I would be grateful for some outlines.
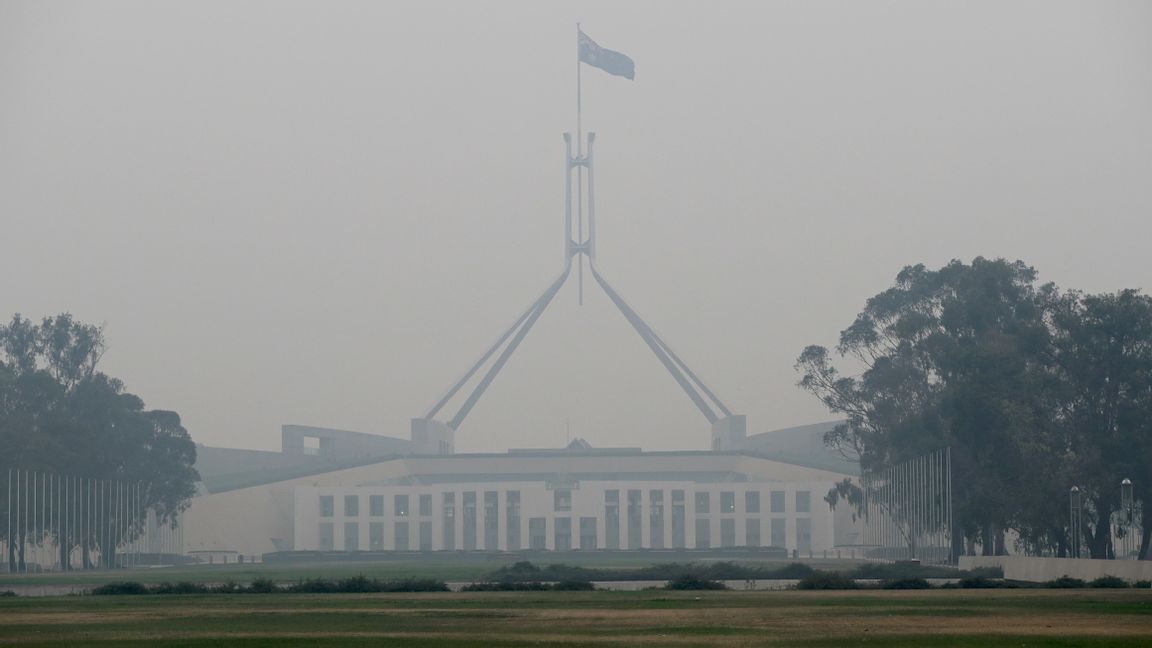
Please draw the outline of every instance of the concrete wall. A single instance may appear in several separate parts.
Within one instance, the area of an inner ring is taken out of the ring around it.
[[[294,455],[277,452],[256,450],[225,448],[197,445],[197,457],[195,467],[202,477],[208,477],[288,467],[319,461],[318,457],[303,455]]]
[[[414,418],[411,421],[411,446],[413,454],[440,455],[449,455],[454,454],[454,441],[455,431],[443,422],[432,419]]]
[[[711,449],[715,451],[738,450],[745,441],[747,424],[745,415],[732,415],[717,420],[711,427]]]
[[[1142,580],[1152,580],[1152,561],[1081,559],[1014,556],[961,556],[959,563],[960,569],[972,569],[978,567],[1002,567],[1005,579],[1033,582],[1044,582],[1067,576],[1088,581],[1104,576],[1115,576],[1131,582]]]
[[[316,455],[326,460],[344,460],[410,454],[412,444],[407,440],[373,434],[326,428],[290,424],[282,426],[282,452],[286,455],[306,455],[305,438],[317,438],[320,446]]]

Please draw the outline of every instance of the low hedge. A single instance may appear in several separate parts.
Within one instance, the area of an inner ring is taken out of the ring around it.
[[[231,581],[213,586],[190,582],[164,583],[149,587],[137,582],[117,582],[98,586],[90,592],[94,595],[132,595],[155,594],[163,595],[180,594],[268,594],[291,593],[385,593],[408,592],[445,592],[450,590],[444,582],[428,579],[410,579],[391,581],[383,581],[360,576],[337,580],[314,579],[304,580],[282,587],[268,579],[256,579],[248,585],[239,584]]]

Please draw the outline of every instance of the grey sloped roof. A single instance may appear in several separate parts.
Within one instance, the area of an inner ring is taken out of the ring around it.
[[[854,475],[859,474],[859,464],[844,457],[836,450],[825,446],[823,439],[826,433],[843,421],[831,421],[821,423],[785,428],[749,436],[744,442],[743,449],[763,457],[787,463]]]

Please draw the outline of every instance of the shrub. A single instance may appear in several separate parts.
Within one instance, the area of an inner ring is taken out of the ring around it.
[[[1065,575],[1054,580],[1047,582],[1046,586],[1050,588],[1082,588],[1086,587],[1086,583],[1083,579],[1073,578]]]
[[[519,573],[539,573],[541,569],[529,561],[520,561],[515,563],[509,568],[506,569],[509,571]]]
[[[700,578],[692,575],[682,575],[670,580],[665,586],[665,589],[672,590],[719,590],[728,589],[724,583],[718,581]]]
[[[591,591],[595,589],[594,585],[588,581],[562,581],[551,584],[535,581],[487,581],[469,584],[463,587],[460,591],[471,592],[514,591]]]
[[[148,589],[149,593],[156,594],[203,594],[208,592],[209,588],[203,584],[187,582],[178,582],[174,584],[165,582]]]
[[[90,594],[97,595],[109,596],[120,595],[142,595],[148,593],[144,585],[138,582],[114,582],[95,587]]]
[[[277,593],[281,591],[281,589],[273,580],[266,578],[257,578],[251,582],[251,583],[245,591],[249,593]]]
[[[1102,576],[1090,582],[1089,586],[1093,588],[1126,588],[1129,586],[1127,581],[1115,576]]]
[[[851,578],[845,576],[837,572],[818,572],[800,580],[796,587],[797,589],[806,590],[845,590],[858,589],[857,583]]]
[[[974,568],[968,572],[971,577],[996,578],[1003,578],[1004,576],[1002,567],[996,566],[987,566],[983,567],[978,567]]]
[[[506,581],[496,581],[492,582],[482,582],[472,583],[461,588],[462,592],[482,592],[505,591],[545,591],[550,589],[548,585],[540,582]]]
[[[14,591],[8,590],[0,590],[0,597],[15,597],[16,593]]]
[[[292,593],[331,593],[335,591],[333,582],[321,579],[305,579],[297,582],[286,587],[284,591]]]
[[[429,579],[406,579],[398,581],[387,581],[379,582],[381,587],[378,591],[383,592],[446,592],[450,590],[446,583],[437,580]]]
[[[595,590],[595,587],[591,581],[577,581],[569,580],[555,583],[551,586],[551,589],[557,591],[591,591]]]
[[[987,589],[1000,588],[1001,582],[994,580],[980,576],[975,577],[968,577],[960,579],[956,586],[965,589]]]
[[[228,594],[241,593],[245,591],[245,588],[239,584],[232,581],[227,581],[227,582],[214,586],[210,587],[209,590],[211,593],[224,594]]]
[[[1152,588],[1152,581],[1146,580],[1138,580],[1140,581],[1135,581],[1132,585],[1133,588]]]
[[[359,575],[340,580],[335,583],[333,590],[337,592],[346,593],[370,593],[383,591],[383,583],[374,579],[370,579],[363,575]]]
[[[882,589],[904,590],[911,589],[929,589],[930,585],[927,580],[920,578],[905,578],[899,579],[886,580],[882,584]]]

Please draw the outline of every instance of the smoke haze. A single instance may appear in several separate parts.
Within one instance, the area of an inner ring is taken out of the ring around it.
[[[1141,2],[446,3],[442,2],[8,2],[0,3],[0,290],[5,310],[36,318],[64,311],[105,326],[110,348],[101,366],[155,408],[177,410],[195,441],[211,445],[275,448],[281,423],[313,424],[407,437],[409,419],[422,414],[560,271],[564,172],[562,132],[575,130],[575,26],[636,60],[635,82],[584,68],[584,127],[597,133],[597,261],[608,279],[735,411],[749,415],[749,433],[830,418],[815,399],[795,388],[794,358],[806,344],[832,344],[869,297],[886,287],[904,264],[1000,256],[1024,260],[1061,286],[1099,292],[1152,284],[1147,252],[1152,222],[1152,4]],[[586,273],[582,308],[571,279],[459,431],[458,452],[561,445],[569,432],[597,446],[624,445],[654,450],[707,447],[707,424]]]

